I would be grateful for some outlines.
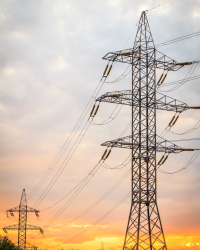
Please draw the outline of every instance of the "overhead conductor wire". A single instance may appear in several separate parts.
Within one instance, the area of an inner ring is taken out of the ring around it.
[[[74,198],[74,193],[71,198],[70,196],[70,201],[69,205],[71,202],[71,200],[75,198],[82,190],[89,181],[92,177],[90,177],[88,181],[88,177],[91,175],[92,176],[95,174],[101,165],[105,164],[104,161],[99,161],[97,164],[89,173],[79,184],[66,195],[60,200],[51,206],[41,211],[45,211],[51,208],[56,205],[63,200],[73,191],[77,188],[78,188],[75,192],[76,196]],[[68,207],[68,205],[69,199],[66,203],[66,205],[65,205],[59,210],[63,212],[65,209],[67,204]],[[125,164],[125,163],[130,156],[130,154],[127,159],[121,164],[118,166],[124,165],[126,166],[130,161],[129,162]],[[127,129],[127,125],[126,127],[123,132],[122,132],[120,136],[124,133],[125,133]],[[60,213],[59,211],[58,213]]]
[[[175,174],[180,172],[186,169],[193,163],[200,153],[200,151],[196,151],[192,157],[185,166],[178,170],[172,172],[168,172],[161,169],[160,170],[160,166],[157,168],[159,172],[163,173],[164,174]]]
[[[84,211],[77,216],[72,219],[68,222],[63,225],[59,226],[53,229],[59,229],[66,225],[67,225],[75,221],[80,218],[84,215],[90,211],[106,198],[109,194],[113,192],[130,174],[131,172],[130,168],[113,186],[104,194],[95,202],[89,207]],[[49,224],[52,224],[53,220],[52,222]],[[44,209],[42,212],[45,211]]]
[[[73,193],[72,197],[69,198],[71,199],[67,201],[67,202],[54,217],[51,219],[50,224],[63,212],[66,208],[74,199],[80,192],[88,182],[91,178],[88,181],[87,178],[87,177],[83,179],[73,190],[60,200],[54,204],[55,205],[49,207],[49,208],[45,209],[46,210],[50,208],[59,203],[62,200],[67,196],[74,190],[77,188],[79,189],[77,191],[76,189],[75,195],[75,197]],[[49,226],[49,222],[48,225],[46,226]],[[128,128],[124,129],[127,130],[127,129]],[[128,164],[127,162],[126,166]],[[87,182],[85,183],[86,180]]]
[[[87,229],[84,230],[80,233],[66,241],[62,243],[55,246],[50,247],[48,248],[53,248],[58,247],[64,244],[69,242],[85,233],[91,229],[96,225],[110,214],[116,209],[126,200],[128,199],[126,198],[129,198],[131,194],[131,192],[129,192],[124,198],[119,201],[121,202],[119,202],[112,208],[106,213],[92,224],[92,226],[87,228]]]
[[[50,173],[56,165],[65,151],[69,145],[71,141],[74,137],[82,123],[86,116],[92,105],[91,102],[93,102],[97,94],[98,94],[102,87],[105,81],[101,81],[103,80],[101,79],[95,90],[92,95],[92,96],[86,106],[77,122],[69,136],[63,145],[61,149],[55,158],[45,174],[41,179],[40,181],[33,190],[28,196],[28,199],[32,197],[49,175]]]
[[[195,64],[192,64],[192,65],[189,71],[185,77],[182,81],[183,82],[179,82],[176,86],[169,90],[161,90],[161,92],[169,92],[173,91],[177,89],[183,85],[189,80],[187,79],[190,79],[195,70],[198,65],[198,61],[195,66]],[[189,74],[189,78],[188,76]]]
[[[71,203],[83,189],[90,180],[92,178],[99,168],[99,167],[104,164],[104,161],[100,162],[99,160],[99,163],[91,170],[87,176],[66,195],[61,199],[51,206],[41,211],[42,212],[43,212],[51,208],[59,203],[63,200],[70,194],[74,191],[75,191],[74,193],[60,209],[57,213],[47,224],[42,227],[44,228],[48,228],[50,224],[52,224],[55,220]],[[101,197],[105,197],[103,199],[101,198],[94,204],[89,208],[86,210],[89,211],[94,207],[97,205],[109,194],[127,177],[127,173],[129,176],[130,172],[130,169],[111,189],[107,192]],[[129,128],[131,123],[131,121],[125,128],[119,137],[123,136]],[[129,154],[129,157],[121,164],[119,166],[123,165],[126,166],[130,161],[129,162],[125,164],[124,162],[131,156]],[[89,174],[90,175],[92,175],[92,177],[88,179]],[[87,212],[83,212],[84,214]],[[118,167],[117,165],[116,169]],[[95,172],[95,173],[93,172],[94,170]],[[72,221],[68,222],[71,223],[71,222]],[[116,168],[111,168],[114,169]],[[100,166],[99,165],[100,163]],[[80,215],[79,216],[80,218]]]
[[[84,126],[76,140],[67,156],[58,170],[56,174],[51,181],[39,199],[36,203],[35,206],[38,206],[41,202],[46,196],[53,186],[60,175],[63,171],[66,166],[73,155],[76,149],[80,143],[83,137],[87,131],[90,125],[90,124],[87,120]],[[103,80],[103,82],[101,78],[100,84],[102,81],[102,83],[97,91],[95,89],[95,91],[92,97],[88,103],[87,107],[84,111],[86,110],[86,112],[83,117],[81,122],[83,121],[86,116],[92,105],[91,100],[95,100],[105,81],[106,77]],[[71,141],[75,134],[75,132],[71,139],[69,140]],[[77,131],[79,127],[75,130]],[[64,162],[67,161],[66,163]],[[71,152],[71,156],[70,154]]]

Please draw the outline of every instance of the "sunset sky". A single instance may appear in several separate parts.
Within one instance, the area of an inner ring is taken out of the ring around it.
[[[0,152],[0,191],[0,228],[17,223],[18,217],[7,218],[6,210],[19,205],[23,188],[25,188],[28,199],[28,206],[41,210],[39,219],[33,214],[27,218],[29,224],[44,228],[44,237],[37,231],[27,232],[27,242],[36,245],[45,250],[46,244],[49,249],[76,249],[83,250],[94,249],[99,250],[103,241],[106,250],[122,250],[131,202],[129,197],[111,213],[109,212],[131,191],[131,180],[128,174],[119,186],[97,204],[95,203],[130,170],[130,163],[118,170],[107,169],[102,166],[88,174],[98,163],[105,149],[99,145],[105,141],[117,139],[131,120],[131,107],[123,107],[115,118],[103,126],[90,125],[86,133],[82,132],[83,124],[76,130],[73,129],[91,97],[97,86],[107,63],[101,58],[109,52],[133,47],[136,30],[136,26],[142,11],[162,5],[146,13],[148,18],[155,44],[163,42],[200,31],[200,0],[172,0],[160,5],[166,1],[156,0],[36,0],[0,0],[0,7]],[[172,250],[200,249],[200,155],[187,169],[177,174],[169,175],[158,172],[158,205],[168,248]],[[180,62],[200,60],[200,35],[193,38],[158,48],[163,53]],[[176,90],[165,94],[186,103],[190,106],[200,106],[200,80],[188,81]],[[107,81],[111,82],[103,85],[97,97],[109,91],[131,89],[131,74],[121,81],[112,83],[116,79],[127,69],[128,66],[115,63]],[[200,119],[200,110],[188,110],[182,114],[172,131],[181,134],[193,127]],[[175,171],[185,166],[194,153],[187,152],[169,156],[162,169],[166,171]],[[130,150],[114,149],[106,162],[112,169],[124,162],[130,154]],[[102,103],[94,122],[100,123],[110,117],[114,117],[119,107],[115,110],[115,104]],[[173,116],[171,112],[157,111],[157,135],[161,134]],[[188,66],[176,72],[169,72],[166,82],[183,79],[192,67]],[[183,135],[166,134],[165,138],[171,140],[194,138],[200,138],[200,127],[191,133]],[[70,198],[76,186],[88,175],[89,181],[72,202]],[[177,142],[179,146],[190,148],[200,148],[200,140]],[[75,135],[65,151],[65,143],[73,130]],[[10,230],[8,236],[17,243],[17,232]],[[200,75],[200,65],[198,64],[191,76]],[[77,148],[72,148],[75,142],[82,139]],[[44,198],[43,195],[47,187],[52,187]],[[87,212],[84,212],[94,204],[94,208]],[[123,136],[130,135],[130,128]],[[54,221],[50,220],[60,211]],[[89,118],[90,109],[84,120]],[[59,210],[66,204],[65,209]],[[0,234],[5,235],[2,229]],[[158,154],[158,159],[163,155]],[[103,218],[108,211],[107,217]]]

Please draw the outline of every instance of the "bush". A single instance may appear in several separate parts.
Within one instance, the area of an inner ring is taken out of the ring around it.
[[[12,242],[7,236],[1,236],[0,234],[0,250],[18,250],[18,247],[13,243]]]

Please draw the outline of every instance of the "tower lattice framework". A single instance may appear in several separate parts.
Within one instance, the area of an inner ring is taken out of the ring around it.
[[[18,230],[18,248],[21,249],[26,249],[28,248],[37,249],[37,247],[33,245],[26,242],[26,231],[29,230],[39,230],[43,235],[43,231],[42,228],[28,224],[27,223],[27,214],[30,212],[34,212],[37,217],[39,217],[39,213],[40,211],[33,208],[27,206],[27,203],[25,190],[24,188],[22,194],[21,198],[20,205],[16,207],[10,209],[6,211],[8,217],[9,212],[11,216],[14,216],[14,212],[18,212],[19,214],[19,220],[18,224],[16,224],[4,227],[3,229],[7,234],[7,230]]]
[[[133,48],[108,53],[103,58],[111,63],[110,67],[106,76],[107,66],[104,72],[104,77],[108,76],[114,62],[118,62],[131,64],[132,68],[132,90],[109,92],[96,99],[97,102],[106,102],[131,106],[132,110],[131,135],[121,138],[103,143],[102,146],[106,146],[111,149],[114,147],[131,149],[132,155],[132,170],[131,185],[132,193],[131,206],[125,238],[123,250],[138,250],[142,249],[159,250],[166,250],[167,248],[158,207],[157,202],[157,169],[156,156],[156,152],[164,152],[162,162],[166,161],[169,153],[179,153],[185,151],[192,151],[197,149],[190,149],[182,148],[156,135],[156,109],[175,112],[174,118],[176,122],[180,113],[192,108],[196,109],[200,107],[190,107],[186,104],[168,96],[162,94],[157,91],[156,76],[156,69],[162,69],[163,73],[160,79],[165,79],[168,71],[176,71],[186,65],[190,65],[196,62],[186,63],[179,63],[160,52],[155,47],[153,39],[145,11],[143,11],[140,18]]]
[[[156,185],[156,110],[155,105],[149,105],[150,101],[156,103],[156,83],[155,64],[151,62],[156,60],[155,48],[148,21],[144,12],[142,13],[134,45],[135,55],[138,59],[137,63],[132,62],[132,103],[138,102],[138,106],[132,106],[132,144],[138,144],[137,148],[132,148],[132,202],[131,207],[124,245],[124,249],[130,249],[130,245],[137,249],[154,249],[155,245],[159,244],[159,249],[166,249],[165,239],[157,204]]]

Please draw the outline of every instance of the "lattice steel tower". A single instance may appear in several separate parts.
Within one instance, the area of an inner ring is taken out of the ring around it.
[[[26,242],[26,231],[29,230],[40,230],[40,231],[43,235],[43,231],[42,228],[34,226],[27,224],[27,213],[30,212],[34,212],[37,217],[39,217],[39,213],[40,211],[33,208],[27,206],[27,202],[26,197],[25,190],[24,188],[22,194],[21,198],[20,205],[16,207],[10,209],[6,211],[8,218],[8,213],[10,213],[12,217],[13,215],[14,217],[14,212],[19,212],[19,223],[17,224],[12,225],[4,227],[3,229],[7,234],[7,230],[18,230],[18,245],[19,249],[25,249],[30,248],[37,249],[37,247]]]
[[[107,102],[132,106],[132,135],[103,143],[102,146],[106,146],[112,149],[113,147],[128,148],[132,150],[132,199],[130,213],[125,238],[123,250],[142,249],[167,249],[165,238],[157,204],[157,166],[165,162],[169,153],[178,153],[184,151],[192,151],[195,149],[184,149],[156,135],[156,109],[176,112],[169,126],[174,125],[178,118],[181,112],[191,108],[200,108],[198,107],[190,107],[184,103],[157,92],[157,88],[165,79],[168,71],[176,71],[185,65],[189,65],[196,62],[186,63],[179,63],[156,50],[147,18],[146,13],[142,12],[133,48],[114,52],[110,52],[102,58],[109,61],[110,67],[107,66],[104,72],[104,77],[108,76],[114,62],[119,62],[131,64],[132,68],[132,90],[109,92],[98,98],[96,102]],[[163,73],[156,85],[156,68],[162,69]],[[156,164],[156,152],[163,152],[164,154],[160,161]],[[106,159],[107,157],[101,158]]]

